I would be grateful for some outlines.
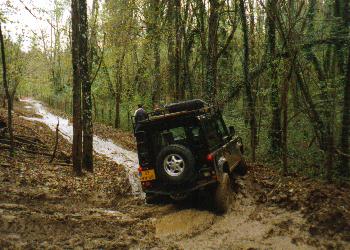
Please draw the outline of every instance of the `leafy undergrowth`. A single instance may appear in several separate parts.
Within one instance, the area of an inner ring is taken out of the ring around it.
[[[317,237],[327,237],[330,239],[340,238],[341,240],[350,242],[350,188],[347,184],[339,185],[315,180],[294,174],[290,176],[283,177],[276,171],[267,167],[259,165],[255,165],[250,167],[250,174],[253,181],[256,185],[257,196],[257,200],[261,203],[278,206],[290,210],[299,210],[303,215],[307,222],[305,226],[311,235]]]
[[[71,146],[64,138],[59,137],[58,154],[53,163],[49,163],[50,157],[55,141],[55,133],[43,124],[24,120],[20,115],[30,115],[28,111],[16,106],[14,116],[14,127],[15,135],[27,138],[30,143],[35,142],[41,146],[16,143],[15,159],[8,158],[8,150],[0,149],[0,249],[15,249],[20,248],[26,249],[51,248],[82,248],[96,249],[100,248],[109,249],[137,247],[151,247],[156,245],[154,238],[154,230],[152,223],[132,212],[125,204],[135,205],[144,203],[143,201],[131,195],[131,189],[126,172],[123,167],[100,156],[95,156],[95,169],[94,174],[86,173],[81,177],[74,176],[70,162],[70,150]],[[6,111],[0,108],[0,116],[5,117]],[[124,206],[118,210],[119,204]]]

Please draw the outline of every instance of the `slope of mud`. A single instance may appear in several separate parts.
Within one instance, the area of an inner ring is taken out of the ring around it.
[[[335,238],[330,238],[320,237],[310,234],[309,230],[310,224],[300,211],[291,211],[275,206],[267,206],[259,201],[258,191],[250,177],[239,181],[240,185],[240,190],[232,207],[230,212],[223,216],[219,216],[207,211],[203,211],[192,209],[185,209],[160,216],[156,223],[156,236],[165,242],[176,245],[179,249],[326,249],[330,248],[341,249],[347,249],[350,244],[339,237]]]

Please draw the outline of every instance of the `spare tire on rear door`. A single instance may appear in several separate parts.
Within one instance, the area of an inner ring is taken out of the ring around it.
[[[180,184],[184,183],[188,181],[193,177],[195,172],[194,169],[194,165],[195,161],[192,152],[187,148],[181,145],[177,144],[173,144],[166,147],[161,150],[157,157],[156,164],[157,174],[160,179],[165,182],[171,184]]]

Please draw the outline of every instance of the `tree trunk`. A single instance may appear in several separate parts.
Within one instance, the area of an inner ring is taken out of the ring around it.
[[[174,0],[175,2],[175,14],[174,12],[175,18],[175,62],[174,66],[175,80],[175,95],[176,93],[175,100],[178,100],[176,101],[183,99],[182,90],[183,92],[183,87],[181,83],[181,59],[182,49],[181,22],[181,0]]]
[[[342,9],[346,9],[347,5],[343,6],[346,8],[343,8],[341,2],[347,2],[348,0],[343,1],[341,0],[334,0],[334,18],[335,16],[334,34],[338,34],[340,36],[346,37],[348,33],[348,28],[345,21],[346,17],[341,12]],[[344,75],[344,51],[344,43],[340,42],[336,42],[334,48],[334,61],[336,69],[336,74],[339,74]],[[346,11],[343,12],[346,13]]]
[[[202,0],[197,0],[197,4],[199,5],[198,9],[199,9],[198,25],[199,27],[198,28],[200,32],[200,43],[201,63],[201,96],[203,96],[207,99],[207,93],[206,89],[207,83],[206,78],[207,54],[208,54],[206,42],[206,32],[205,21],[204,23],[206,13],[205,6],[205,5]]]
[[[281,148],[282,133],[281,132],[281,108],[279,102],[279,87],[277,75],[277,65],[275,61],[276,51],[276,30],[275,21],[272,14],[276,12],[273,9],[277,4],[276,0],[268,0],[267,5],[268,10],[267,13],[268,17],[267,18],[267,44],[268,48],[267,48],[269,59],[271,63],[271,87],[270,100],[272,111],[272,117],[270,135],[270,149],[271,153],[276,153],[280,152]]]
[[[2,25],[0,22],[0,35],[1,55],[2,62],[3,80],[3,85],[7,100],[7,107],[8,123],[7,121],[8,130],[10,137],[11,144],[10,147],[10,157],[14,157],[14,146],[13,129],[12,114],[13,100],[10,94],[7,78],[7,73],[6,58],[5,51],[4,38],[2,32]]]
[[[157,38],[154,42],[153,44],[154,56],[154,71],[155,71],[153,87],[152,100],[153,107],[160,103],[160,95],[162,83],[160,67],[161,62],[160,55],[160,48],[159,39],[161,38]]]
[[[349,156],[350,152],[349,148],[350,126],[350,53],[349,51],[347,67],[347,71],[344,86],[343,111],[342,122],[341,137],[340,142],[341,140],[341,144],[340,147],[342,152],[341,157],[340,174],[345,177],[349,177],[350,175]]]
[[[283,171],[284,175],[288,175],[288,101],[289,85],[293,85],[292,84],[288,84],[291,82],[295,65],[295,58],[293,58],[291,64],[291,68],[288,76],[286,80],[284,81],[283,86],[283,90],[281,96],[281,108],[283,111],[283,117],[281,145],[282,151],[282,155]]]
[[[119,93],[117,93],[115,99],[115,119],[114,124],[115,128],[120,128],[120,97]]]
[[[98,39],[97,41],[97,18],[99,11],[99,1],[97,0],[93,0],[92,6],[91,19],[90,24],[91,22],[90,33],[89,60],[89,72],[92,74],[93,70],[93,65],[96,59],[97,51],[96,51]],[[91,79],[92,75],[90,76],[90,77]]]
[[[117,58],[115,66],[116,67],[115,72],[116,72],[115,85],[114,89],[112,89],[112,93],[115,99],[115,123],[114,121],[115,128],[120,128],[120,105],[122,100],[123,84],[123,68],[126,51],[126,47],[124,47],[120,58]]]
[[[283,116],[283,120],[282,139],[282,145],[283,151],[282,155],[283,169],[283,173],[286,175],[288,172],[288,95],[289,87],[288,82],[287,80],[284,84],[284,89],[282,95],[282,102]]]
[[[249,64],[250,59],[248,26],[247,23],[245,8],[245,0],[240,0],[239,7],[240,5],[240,13],[242,24],[243,35],[244,51],[243,65],[245,90],[248,108],[249,114],[249,121],[251,133],[251,140],[252,160],[255,161],[256,159],[257,134],[256,118],[255,115],[255,106],[252,91],[252,86],[250,81],[249,72]]]
[[[77,175],[81,175],[82,173],[81,166],[82,168],[82,141],[81,108],[81,81],[80,77],[79,54],[79,24],[80,20],[79,15],[79,0],[72,0],[72,55],[73,77],[73,143],[72,147],[73,167],[74,170]]]
[[[152,20],[153,18],[153,25],[152,23],[153,28],[152,33],[153,33],[152,37],[154,62],[154,77],[152,91],[152,103],[155,107],[157,103],[158,105],[160,101],[161,83],[162,81],[161,76],[160,65],[161,61],[160,56],[160,42],[161,38],[160,33],[160,0],[151,0],[152,6],[153,15]]]
[[[193,45],[194,47],[195,32],[192,27],[193,25],[193,21],[194,17],[190,10],[190,2],[186,1],[184,18],[183,19],[182,23],[183,43],[183,56],[182,60],[183,70],[183,76],[184,92],[185,90],[184,96],[188,97],[192,100],[194,96],[191,75],[190,64]]]
[[[219,14],[219,7],[220,5],[219,0],[210,0],[208,27],[208,42],[207,65],[207,79],[206,90],[205,90],[207,98],[206,98],[209,103],[216,103],[217,83],[217,66],[218,44],[218,38]]]
[[[167,14],[168,30],[167,47],[168,51],[167,55],[168,59],[168,76],[167,97],[167,101],[174,101],[174,97],[176,96],[175,91],[175,70],[174,63],[175,61],[174,50],[174,3],[173,1],[168,1],[168,10]]]
[[[83,131],[83,166],[87,171],[93,172],[93,135],[92,112],[92,105],[91,86],[89,70],[88,57],[88,33],[87,10],[87,5],[86,0],[79,0],[80,29],[79,36],[79,57],[80,77],[82,84],[82,109],[83,119],[82,123]]]

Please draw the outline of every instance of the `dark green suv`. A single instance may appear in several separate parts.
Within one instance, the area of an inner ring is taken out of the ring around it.
[[[146,199],[154,194],[168,195],[175,200],[183,199],[196,190],[206,190],[213,202],[218,212],[226,212],[229,206],[230,200],[231,183],[236,174],[243,175],[248,171],[243,156],[243,146],[241,138],[236,136],[233,127],[227,128],[220,112],[217,108],[210,106],[200,100],[194,100],[167,105],[163,110],[150,113],[149,118],[134,125],[139,161],[139,174],[143,190],[146,194]]]

